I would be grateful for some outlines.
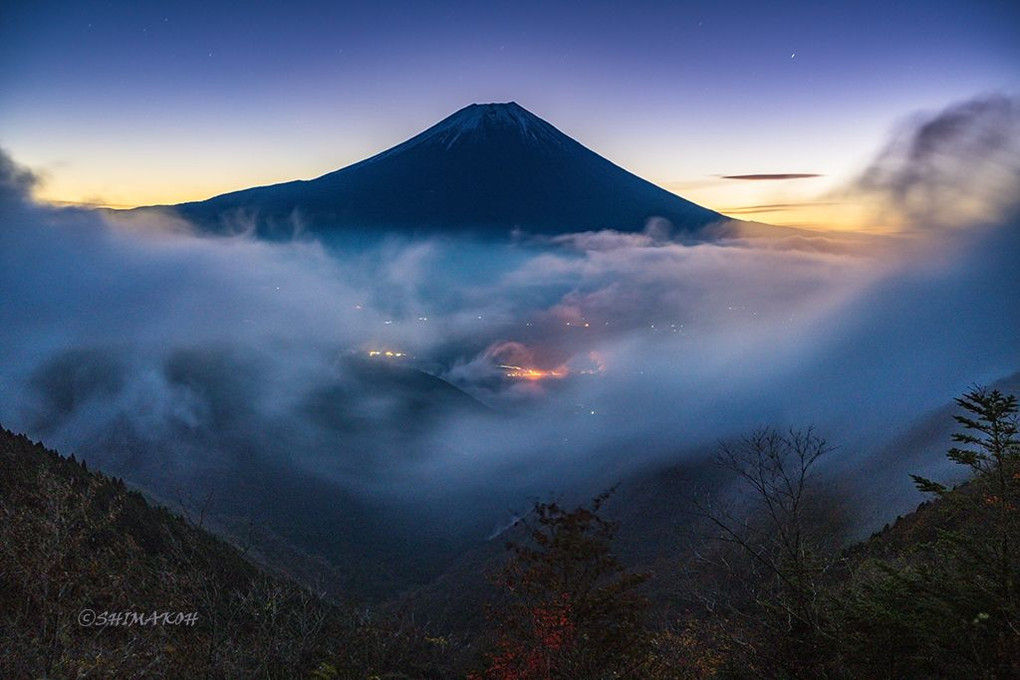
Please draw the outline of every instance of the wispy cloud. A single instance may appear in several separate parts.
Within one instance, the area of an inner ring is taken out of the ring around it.
[[[718,176],[722,179],[735,180],[763,181],[802,179],[822,177],[824,175],[817,173],[757,173],[753,174],[725,175]]]
[[[126,209],[138,207],[132,204],[126,204],[112,203],[100,197],[85,199],[78,201],[54,200],[46,200],[45,202],[52,205],[64,207],[101,208]]]
[[[837,202],[825,201],[806,201],[795,203],[776,203],[755,205],[734,207],[730,208],[724,207],[717,209],[722,213],[731,215],[765,213],[768,212],[784,212],[802,209],[820,207],[827,207],[841,205]]]

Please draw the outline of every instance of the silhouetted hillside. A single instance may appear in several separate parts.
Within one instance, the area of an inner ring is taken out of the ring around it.
[[[316,668],[332,669],[346,677],[364,677],[400,670],[420,675],[436,665],[443,651],[409,624],[322,601],[312,592],[268,574],[249,562],[239,550],[163,508],[151,506],[138,492],[128,490],[121,480],[108,478],[19,435],[0,428],[0,677],[107,678],[303,678]]]

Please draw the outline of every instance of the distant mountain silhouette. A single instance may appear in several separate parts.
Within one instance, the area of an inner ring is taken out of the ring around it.
[[[403,143],[363,161],[312,180],[290,182],[234,192],[172,207],[180,214],[210,232],[231,232],[254,225],[259,236],[284,239],[299,228],[322,234],[357,231],[461,232],[502,237],[516,230],[546,235],[609,228],[625,231],[641,231],[651,217],[664,218],[680,231],[691,233],[728,218],[674,195],[628,172],[575,141],[514,102],[501,104],[472,104]]]

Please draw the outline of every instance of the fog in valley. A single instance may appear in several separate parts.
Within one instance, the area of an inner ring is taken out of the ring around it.
[[[30,198],[34,177],[4,156],[0,190],[0,423],[150,490],[167,503],[210,497],[211,507],[231,516],[252,515],[297,539],[302,514],[332,507],[341,518],[361,508],[393,509],[483,537],[535,496],[575,489],[596,491],[642,470],[703,459],[719,441],[761,426],[813,426],[838,448],[826,462],[831,470],[873,466],[888,443],[970,386],[1008,378],[1020,368],[1019,274],[1020,105],[994,96],[911,120],[839,199],[869,204],[876,227],[895,225],[897,230],[863,232],[810,231],[694,240],[655,220],[640,234],[608,230],[541,239],[519,234],[501,243],[449,236],[316,239],[302,233],[297,219],[294,240],[267,243],[243,232],[230,237],[204,235],[170,214],[111,213],[40,205]],[[917,501],[911,494],[875,500],[896,511]],[[945,469],[936,456],[920,472]]]

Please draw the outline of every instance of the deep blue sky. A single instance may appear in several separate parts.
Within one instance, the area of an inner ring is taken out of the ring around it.
[[[10,2],[0,14],[0,146],[44,176],[40,194],[49,199],[134,204],[200,198],[235,188],[321,174],[394,145],[470,102],[515,100],[588,146],[642,176],[717,209],[766,200],[797,200],[854,172],[883,141],[891,126],[914,111],[939,107],[977,94],[1020,91],[1020,5],[1013,1],[846,2],[692,2],[548,3],[542,2],[224,3],[206,2]],[[825,178],[754,183],[715,179],[719,174],[822,173]]]

